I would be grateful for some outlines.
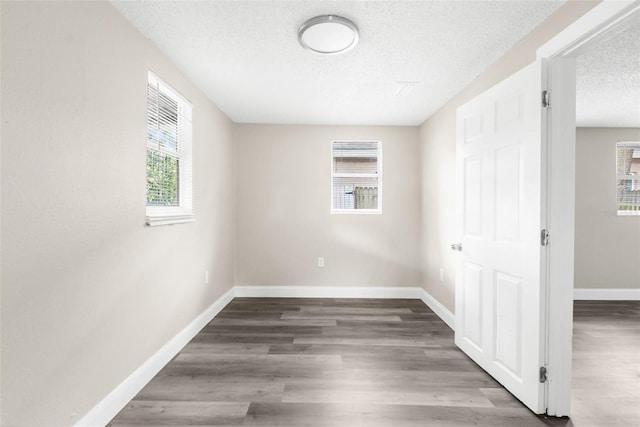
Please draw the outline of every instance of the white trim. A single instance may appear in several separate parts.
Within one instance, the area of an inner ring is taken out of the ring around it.
[[[155,144],[147,138],[147,158],[150,153],[173,157],[178,163],[178,206],[146,205],[147,226],[167,225],[194,221],[193,216],[193,156],[192,152],[193,142],[193,105],[168,84],[148,69],[148,87],[155,87],[158,97],[155,114],[148,108],[147,113],[147,122],[152,117],[158,122],[156,132],[160,132],[160,124],[164,115],[158,104],[162,94],[166,97],[170,98],[176,103],[177,127],[176,144],[175,151],[170,151],[162,148],[159,139]],[[146,99],[148,107],[151,101],[149,92]]]
[[[549,381],[545,383],[547,391],[547,414],[555,416],[570,416],[571,396],[572,354],[573,296],[574,270],[575,170],[575,84],[575,59],[565,57],[555,57],[548,60],[547,75],[543,76],[548,79],[547,89],[551,90],[552,108],[546,109],[547,131],[542,138],[547,155],[543,160],[547,164],[542,168],[546,173],[546,192],[542,195],[546,209],[542,212],[544,227],[549,233],[549,245],[544,247],[546,270],[544,274],[546,298],[545,316],[546,320],[546,366]],[[564,112],[567,124],[552,126],[558,123],[559,117]]]
[[[328,287],[312,286],[236,286],[228,291],[161,348],[112,391],[80,420],[73,426],[78,427],[92,427],[103,426],[116,416],[155,375],[205,326],[235,297],[290,298],[376,298],[399,299],[420,299],[453,330],[456,316],[421,287],[359,287],[355,286],[345,287],[332,286]]]
[[[420,287],[368,287],[350,286],[344,287],[330,286],[235,286],[235,297],[242,297],[283,298],[365,298],[410,299],[420,299]]]
[[[563,56],[570,55],[574,56],[601,35],[616,27],[619,23],[632,15],[638,8],[640,4],[637,0],[603,0],[603,1],[555,36],[541,47],[537,49],[537,58],[547,58],[555,56]]]
[[[335,214],[339,215],[348,214],[382,214],[382,176],[383,174],[382,141],[378,139],[336,139],[331,141],[330,146],[331,175],[330,208],[330,214]],[[377,209],[334,209],[334,178],[342,176],[364,177],[377,178],[378,198],[378,205]],[[333,147],[335,142],[376,142],[378,145],[377,161],[378,165],[378,173],[376,174],[339,173],[339,174],[334,173],[334,158]]]
[[[233,287],[218,299],[161,348],[138,368],[80,420],[76,423],[74,427],[91,427],[104,426],[123,409],[126,405],[192,338],[218,314],[234,297]]]
[[[574,288],[574,300],[615,300],[636,301],[640,301],[640,288]]]
[[[425,290],[420,287],[346,287],[294,286],[235,286],[235,297],[289,298],[376,298],[399,299],[419,299],[446,323],[451,329],[455,330],[455,315]]]
[[[455,330],[455,314],[450,311],[430,294],[425,290],[421,288],[419,291],[420,295],[419,297],[435,314],[439,316],[441,320],[445,322],[454,332]]]
[[[640,211],[622,210],[618,210],[614,211],[616,214],[618,216],[632,217],[640,215]]]
[[[184,96],[177,90],[172,86],[162,79],[152,70],[148,70],[148,81],[154,84],[158,85],[158,87],[162,87],[163,91],[168,92],[174,97],[177,98],[181,101],[192,106],[193,104],[189,99]]]
[[[367,209],[346,209],[341,210],[337,209],[332,211],[329,213],[333,215],[335,214],[340,215],[347,214],[345,215],[356,214],[358,215],[363,214],[370,214],[372,215],[377,214],[381,214],[383,213],[379,210]]]
[[[543,166],[548,178],[546,204],[543,215],[547,215],[550,240],[547,269],[548,280],[547,323],[554,326],[548,329],[548,383],[548,415],[563,416],[570,415],[571,406],[572,318],[573,285],[574,227],[575,220],[573,210],[575,156],[573,152],[575,144],[575,96],[569,97],[569,88],[575,88],[575,65],[570,62],[581,50],[629,22],[630,16],[640,8],[640,1],[604,0],[537,50],[537,58],[547,64],[547,72],[542,74],[543,80],[551,94],[551,105],[546,122],[543,122],[543,132],[549,152]]]
[[[155,226],[170,225],[184,223],[195,222],[195,216],[191,213],[184,214],[169,214],[147,215],[146,218],[146,225],[151,226]]]

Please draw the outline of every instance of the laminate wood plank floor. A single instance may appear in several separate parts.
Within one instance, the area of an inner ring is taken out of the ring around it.
[[[640,301],[575,301],[574,307],[573,363],[572,376],[572,422],[579,427],[588,426],[625,427],[640,426]]]
[[[452,330],[419,300],[348,299],[236,298],[208,325],[113,419],[109,426],[234,426],[380,426],[435,426],[439,427],[466,426],[516,427],[539,426],[608,426],[614,424],[576,424],[566,419],[544,418],[533,414],[455,346]],[[577,333],[578,341],[584,341],[585,351],[594,346],[589,338],[606,329],[593,332]],[[628,320],[624,334],[633,336],[633,322]],[[630,313],[621,309],[621,318]],[[621,376],[628,371],[621,367]]]

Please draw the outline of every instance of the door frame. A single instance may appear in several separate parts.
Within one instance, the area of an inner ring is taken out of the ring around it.
[[[542,222],[550,234],[548,249],[543,264],[541,279],[546,290],[546,323],[548,380],[547,385],[547,414],[555,416],[570,416],[571,401],[572,332],[573,326],[574,255],[575,143],[575,57],[598,41],[630,23],[632,19],[640,16],[640,0],[628,1],[604,0],[537,50],[537,58],[543,61],[542,87],[550,92],[550,106],[543,115],[542,132],[543,159],[542,182],[543,193],[542,208]]]

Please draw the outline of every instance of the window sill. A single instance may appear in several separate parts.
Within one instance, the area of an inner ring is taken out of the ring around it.
[[[351,210],[333,210],[332,209],[331,214],[339,214],[356,215],[360,214],[369,215],[382,214],[381,210],[365,209],[353,209]]]
[[[617,216],[640,216],[640,210],[618,210],[617,212]]]
[[[156,226],[172,225],[177,224],[193,222],[196,220],[193,214],[164,214],[160,215],[146,215],[146,225],[151,227]]]

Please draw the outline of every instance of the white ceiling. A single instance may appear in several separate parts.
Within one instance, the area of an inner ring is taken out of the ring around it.
[[[576,58],[576,125],[583,127],[640,127],[640,16],[636,15],[631,24],[593,46]]]
[[[171,60],[236,123],[419,125],[447,101],[563,4],[563,0],[535,1],[281,1],[112,1],[115,7]],[[297,29],[307,19],[322,14],[336,14],[352,19],[360,28],[360,44],[343,55],[320,56],[302,48],[297,42]],[[394,97],[399,81],[418,82],[407,97]]]
[[[562,0],[540,1],[314,1],[306,0],[253,1],[113,1],[114,6],[162,51],[234,121],[248,123],[418,125],[520,40],[562,4]],[[577,126],[640,127],[640,19],[592,47],[577,58]],[[303,49],[297,44],[296,30],[308,18],[321,14],[337,14],[353,19],[360,28],[360,45],[344,55],[320,56]],[[407,97],[395,97],[399,82],[417,82]]]

